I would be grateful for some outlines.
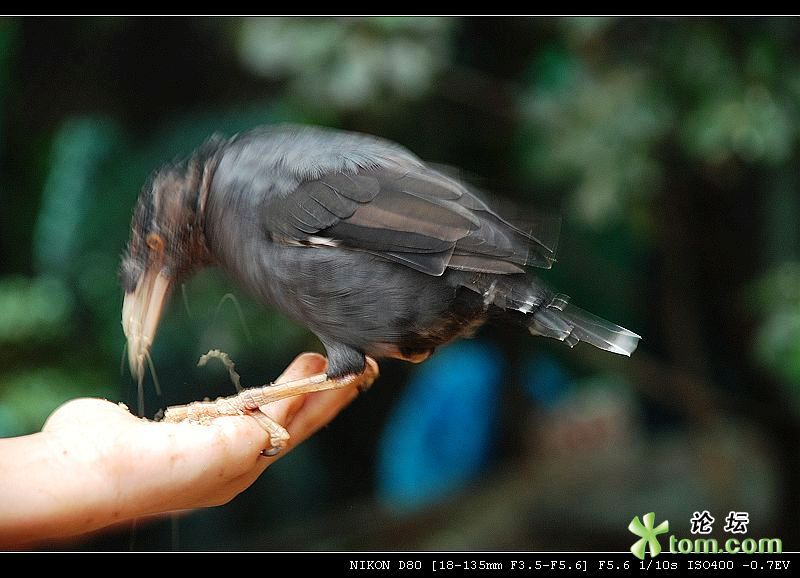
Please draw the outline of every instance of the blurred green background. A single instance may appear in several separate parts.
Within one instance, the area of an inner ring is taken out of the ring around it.
[[[277,465],[231,504],[66,544],[76,549],[628,549],[630,518],[653,510],[676,534],[688,536],[692,511],[708,509],[717,519],[714,536],[723,537],[722,521],[730,510],[750,513],[749,535],[783,538],[785,550],[800,548],[796,517],[800,512],[800,188],[800,27],[797,19],[482,18],[154,19],[136,18],[0,19],[0,436],[33,433],[62,401],[92,394],[136,405],[136,386],[120,365],[123,343],[117,270],[136,196],[149,173],[165,162],[186,155],[212,133],[232,134],[259,124],[292,121],[364,131],[396,140],[426,159],[462,168],[482,185],[524,205],[560,211],[564,218],[558,264],[541,275],[584,307],[644,335],[633,359],[487,327],[474,342],[441,351],[445,361],[466,351],[485,352],[475,388],[465,393],[432,370],[385,361],[380,381],[324,431]],[[301,350],[321,350],[313,336],[249,300],[216,271],[205,271],[185,285],[166,315],[152,354],[164,394],[158,398],[148,380],[144,410],[151,417],[162,406],[232,392],[223,368],[195,368],[197,357],[212,347],[229,352],[248,386],[268,382]],[[396,437],[414,426],[428,435],[403,445]]]

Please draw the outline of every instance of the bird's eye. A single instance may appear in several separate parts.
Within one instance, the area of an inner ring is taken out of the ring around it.
[[[150,233],[147,237],[146,242],[148,247],[153,251],[162,252],[164,248],[164,241],[162,237],[156,233]]]

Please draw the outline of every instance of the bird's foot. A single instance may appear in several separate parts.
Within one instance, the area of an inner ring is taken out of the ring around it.
[[[261,450],[261,455],[267,457],[276,455],[284,449],[288,443],[290,435],[286,429],[259,409],[248,412],[269,435],[270,447]]]
[[[360,374],[352,374],[330,379],[325,373],[282,383],[244,389],[238,394],[213,401],[194,402],[189,404],[169,407],[164,413],[163,421],[169,423],[188,421],[196,423],[209,423],[216,417],[235,415],[251,415],[270,436],[270,447],[262,451],[262,455],[270,456],[275,455],[285,448],[290,436],[286,429],[268,416],[261,410],[262,406],[287,398],[314,392],[345,388],[353,385],[361,391],[367,390],[379,375],[378,364],[371,358],[367,357],[364,371]]]

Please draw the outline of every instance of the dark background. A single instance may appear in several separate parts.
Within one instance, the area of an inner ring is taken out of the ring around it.
[[[123,344],[116,272],[137,193],[151,170],[187,154],[213,132],[231,134],[259,124],[292,121],[368,132],[398,141],[428,160],[462,168],[476,182],[524,205],[559,212],[564,216],[558,264],[541,275],[581,305],[641,334],[644,340],[631,359],[488,327],[475,340],[446,348],[421,367],[385,361],[380,381],[322,433],[267,471],[255,485],[228,505],[52,547],[84,549],[628,549],[630,518],[653,510],[678,536],[688,536],[691,513],[708,509],[716,518],[714,536],[724,538],[723,521],[730,510],[750,513],[749,536],[781,537],[787,550],[800,547],[796,518],[800,510],[800,262],[798,173],[800,122],[800,27],[797,19],[504,18],[500,19],[405,18],[269,19],[38,18],[0,20],[0,435],[35,432],[59,403],[81,394],[136,403],[135,383],[119,370]],[[301,350],[321,350],[313,336],[251,301],[214,270],[195,277],[172,302],[152,353],[164,395],[158,398],[147,381],[145,411],[231,391],[223,368],[195,369],[196,358],[212,347],[229,352],[248,386],[270,381]]]

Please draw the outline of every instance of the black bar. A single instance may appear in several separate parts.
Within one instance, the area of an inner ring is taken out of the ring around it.
[[[800,561],[800,553],[764,554],[731,554],[686,555],[663,553],[655,558],[640,560],[629,553],[458,552],[436,553],[432,552],[306,553],[227,553],[223,552],[201,553],[38,553],[0,553],[6,563],[22,563],[28,574],[40,564],[44,567],[58,562],[61,575],[73,565],[78,571],[93,558],[104,565],[109,556],[124,558],[126,570],[134,570],[136,566],[149,573],[157,567],[153,563],[180,564],[181,573],[190,570],[195,562],[199,569],[207,572],[219,558],[225,575],[234,577],[239,573],[276,574],[280,568],[282,573],[324,572],[331,575],[363,576],[511,576],[662,576],[689,573],[699,575],[759,575],[790,576]]]

